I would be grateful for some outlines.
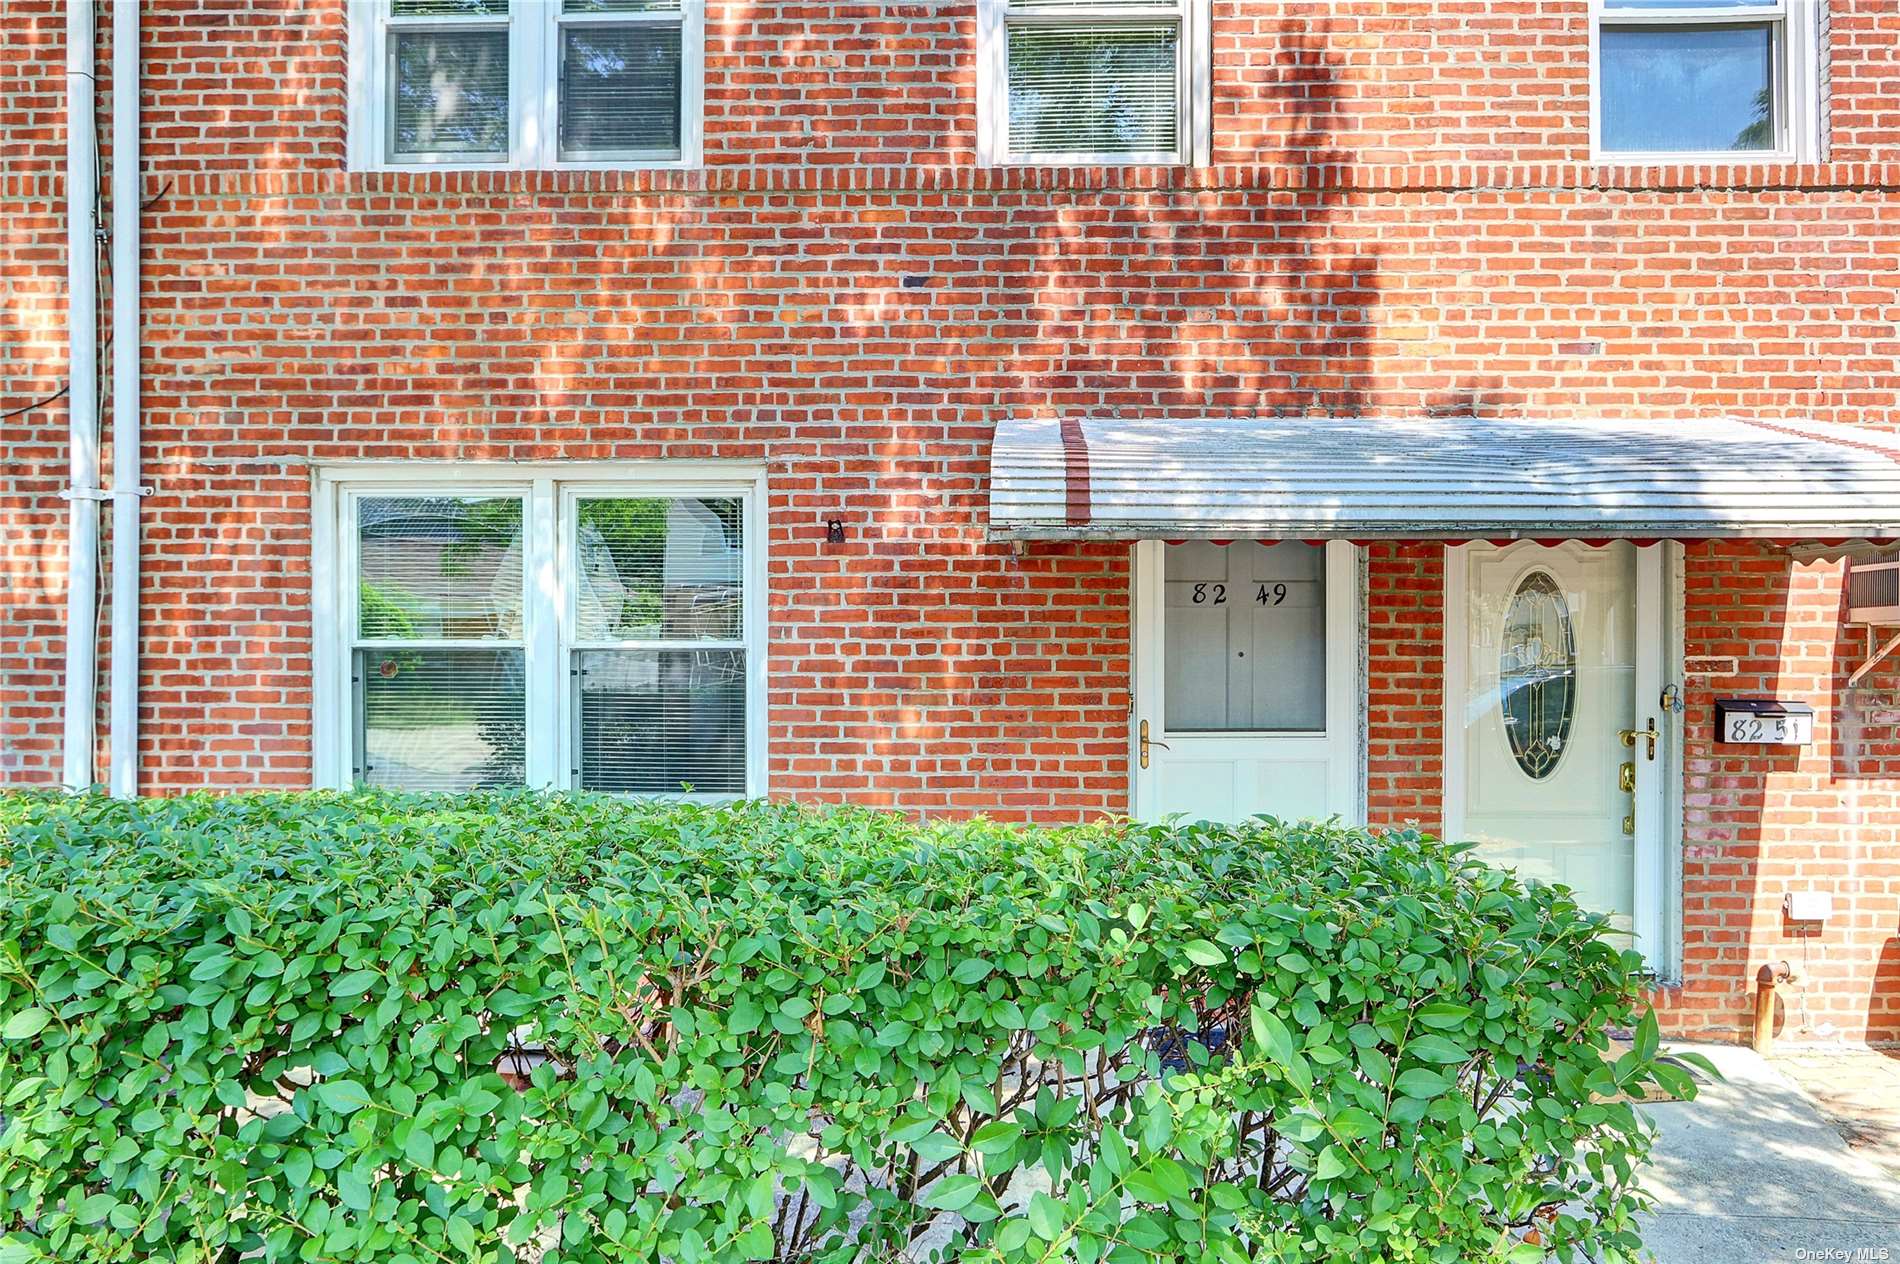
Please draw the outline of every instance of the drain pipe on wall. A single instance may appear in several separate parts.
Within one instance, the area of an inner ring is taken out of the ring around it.
[[[140,506],[147,489],[142,487],[140,385],[141,329],[140,288],[140,60],[138,0],[115,0],[112,9],[111,275],[113,483],[109,702],[110,792],[117,798],[132,798],[138,793],[140,601]]]
[[[94,718],[97,650],[96,612],[100,498],[99,479],[97,324],[97,183],[94,54],[95,27],[92,0],[68,0],[65,29],[67,58],[67,156],[66,167],[69,472],[68,578],[64,660],[62,778],[67,789],[83,790],[93,785]]]

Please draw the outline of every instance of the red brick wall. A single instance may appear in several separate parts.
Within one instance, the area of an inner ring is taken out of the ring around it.
[[[987,172],[974,168],[973,15],[969,4],[719,4],[708,22],[706,173],[347,174],[341,0],[180,0],[145,14],[147,459],[144,772],[149,789],[306,783],[311,772],[308,464],[342,458],[732,457],[767,461],[772,475],[772,781],[778,790],[928,810],[1070,817],[1126,808],[1127,550],[993,547],[983,539],[990,427],[1008,413],[1411,412],[1805,416],[1899,425],[1900,5],[1834,0],[1830,26],[1831,162],[1773,169],[1625,170],[1588,167],[1584,3],[1217,2],[1214,169]],[[1668,999],[1681,1028],[1728,1035],[1746,1020],[1748,971],[1803,948],[1772,915],[1788,882],[1839,882],[1840,920],[1812,943],[1799,1021],[1898,1037],[1893,862],[1900,764],[1834,733],[1793,761],[1718,751],[1706,742],[1708,690],[1796,692],[1831,710],[1860,646],[1839,624],[1831,570],[1771,550],[1698,546],[1690,553],[1690,654],[1746,636],[1736,680],[1692,679],[1685,900],[1690,986]],[[0,413],[52,392],[62,375],[61,7],[52,0],[0,0],[0,116],[8,119],[0,181]],[[65,409],[56,403],[0,424],[0,780],[45,781],[57,776]],[[1382,544],[1369,556],[1370,806],[1379,823],[1438,823],[1442,548]],[[830,516],[847,523],[846,544],[822,543]]]

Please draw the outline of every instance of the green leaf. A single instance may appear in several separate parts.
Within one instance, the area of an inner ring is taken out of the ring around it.
[[[52,1018],[51,1013],[43,1008],[31,1007],[19,1011],[12,1015],[0,1031],[0,1037],[9,1040],[24,1040],[37,1035],[48,1026]]]
[[[958,963],[951,975],[953,982],[964,985],[973,985],[988,977],[994,971],[994,966],[990,961],[977,958],[967,958]]]
[[[361,997],[373,986],[383,981],[383,976],[375,971],[365,970],[356,970],[338,976],[329,984],[328,993],[331,998]]]
[[[371,1188],[367,1180],[352,1169],[338,1170],[336,1178],[339,1199],[345,1207],[364,1213],[370,1209],[373,1199]]]
[[[911,1147],[925,1162],[934,1163],[944,1161],[961,1152],[963,1147],[956,1139],[940,1131],[931,1131],[911,1142]]]
[[[1453,1081],[1444,1074],[1414,1067],[1401,1072],[1394,1083],[1397,1091],[1405,1097],[1417,1099],[1431,1099],[1445,1095]]]
[[[313,1091],[318,1101],[329,1109],[344,1114],[350,1114],[371,1104],[371,1100],[366,1089],[356,1081],[348,1079],[322,1081],[313,1087]]]
[[[1294,1054],[1294,1044],[1290,1031],[1282,1020],[1263,1005],[1256,1001],[1251,1012],[1252,1029],[1257,1044],[1272,1062],[1283,1066],[1290,1062]]]
[[[476,1247],[476,1233],[470,1222],[457,1213],[449,1217],[445,1224],[445,1233],[450,1242],[465,1255],[473,1255]]]
[[[1349,1166],[1344,1156],[1336,1145],[1328,1145],[1321,1151],[1313,1175],[1316,1180],[1326,1181],[1334,1179],[1348,1171]]]
[[[1226,964],[1227,958],[1225,952],[1208,940],[1198,938],[1187,941],[1182,947],[1183,952],[1192,963],[1205,967],[1210,967]]]
[[[1431,1033],[1413,1037],[1405,1046],[1406,1055],[1425,1061],[1442,1064],[1454,1064],[1466,1062],[1470,1056],[1469,1051],[1445,1038]]]
[[[923,1206],[949,1212],[957,1212],[969,1206],[983,1190],[982,1182],[976,1176],[963,1173],[955,1173],[942,1178],[928,1189],[921,1200]]]
[[[1027,1218],[1035,1233],[1045,1241],[1054,1242],[1062,1232],[1066,1224],[1067,1214],[1066,1208],[1044,1191],[1035,1191],[1032,1196],[1027,1211]]]

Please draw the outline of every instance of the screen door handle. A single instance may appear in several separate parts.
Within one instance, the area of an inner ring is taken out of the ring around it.
[[[1651,717],[1646,720],[1647,727],[1642,730],[1619,730],[1619,736],[1623,745],[1633,748],[1637,738],[1646,738],[1646,758],[1651,761],[1655,760],[1657,742],[1662,733],[1657,729],[1655,718]]]
[[[1145,719],[1139,723],[1139,764],[1142,769],[1148,768],[1150,763],[1150,750],[1151,746],[1167,749],[1172,749],[1167,743],[1151,739],[1149,735],[1150,728],[1149,721]]]

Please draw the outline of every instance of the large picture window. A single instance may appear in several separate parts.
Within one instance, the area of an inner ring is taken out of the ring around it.
[[[1817,155],[1819,57],[1816,30],[1816,0],[1592,0],[1593,147],[1600,158],[1612,159],[1620,155],[1735,160],[1813,160]]]
[[[336,627],[331,689],[318,689],[331,716],[331,783],[443,792],[530,785],[650,795],[734,796],[764,793],[758,488],[751,482],[657,484],[644,481],[405,482],[398,473],[327,483],[335,546],[319,625]]]
[[[513,167],[692,166],[700,160],[704,0],[351,0],[351,161],[358,168],[452,165]]]
[[[1209,0],[979,0],[979,159],[988,164],[1187,164],[1208,161]]]

